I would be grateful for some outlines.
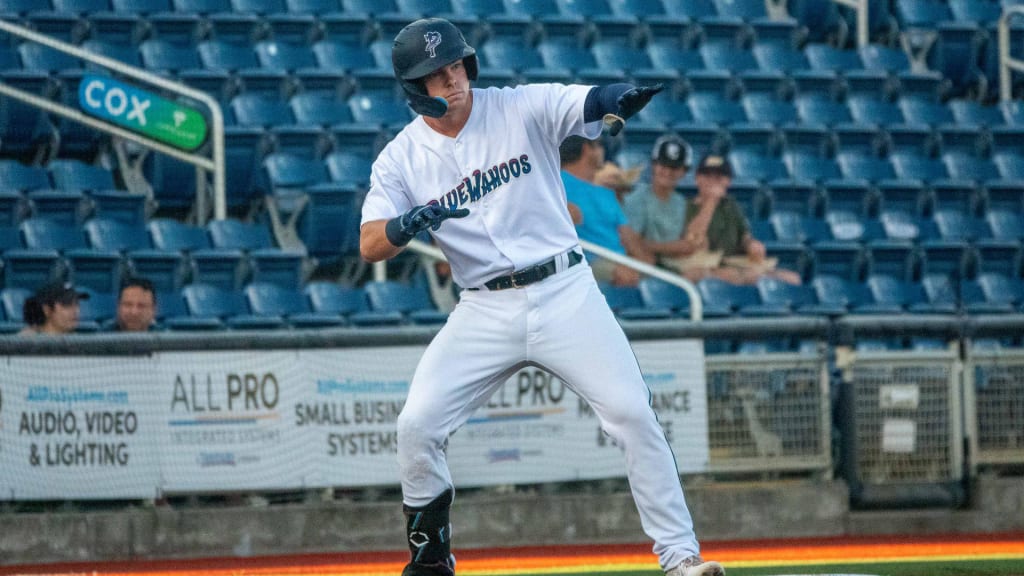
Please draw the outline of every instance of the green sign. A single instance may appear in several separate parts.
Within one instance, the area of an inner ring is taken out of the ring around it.
[[[114,123],[155,140],[192,152],[203,143],[208,131],[206,120],[197,110],[172,101],[109,77],[86,74],[79,85],[79,105],[86,112]]]

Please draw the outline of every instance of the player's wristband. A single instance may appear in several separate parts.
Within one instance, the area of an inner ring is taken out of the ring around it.
[[[385,232],[387,240],[396,247],[406,246],[415,236],[404,230],[401,221],[402,217],[400,216],[388,220],[385,227]]]

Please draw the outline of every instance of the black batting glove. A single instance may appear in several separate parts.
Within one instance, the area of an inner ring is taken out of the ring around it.
[[[646,106],[655,95],[663,90],[664,86],[661,82],[652,86],[644,86],[633,88],[627,91],[620,96],[617,101],[618,107],[618,115],[625,120],[630,118]]]
[[[429,229],[436,231],[444,220],[451,218],[461,218],[469,215],[469,210],[465,208],[453,209],[444,208],[438,204],[428,204],[415,207],[398,217],[392,219],[387,222],[385,229],[386,236],[389,242],[396,246],[405,246],[418,234],[423,231]]]

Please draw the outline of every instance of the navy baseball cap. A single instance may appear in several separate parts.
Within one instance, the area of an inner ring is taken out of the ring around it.
[[[652,150],[651,157],[652,161],[673,168],[681,168],[689,166],[690,158],[690,146],[680,137],[673,134],[669,134],[659,137],[655,142]]]
[[[36,292],[35,297],[40,304],[47,305],[52,305],[58,303],[64,305],[69,305],[78,300],[84,300],[89,298],[89,293],[77,290],[70,282],[56,281],[43,286]]]
[[[732,177],[733,174],[731,166],[727,158],[721,155],[715,154],[708,154],[702,158],[696,170],[697,174],[718,175],[728,177]]]

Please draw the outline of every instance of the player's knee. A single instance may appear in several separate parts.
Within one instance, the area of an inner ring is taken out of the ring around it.
[[[397,418],[397,438],[399,450],[407,449],[413,452],[429,449],[430,446],[443,445],[445,433],[438,424],[436,418],[421,410],[411,410],[406,407]]]

